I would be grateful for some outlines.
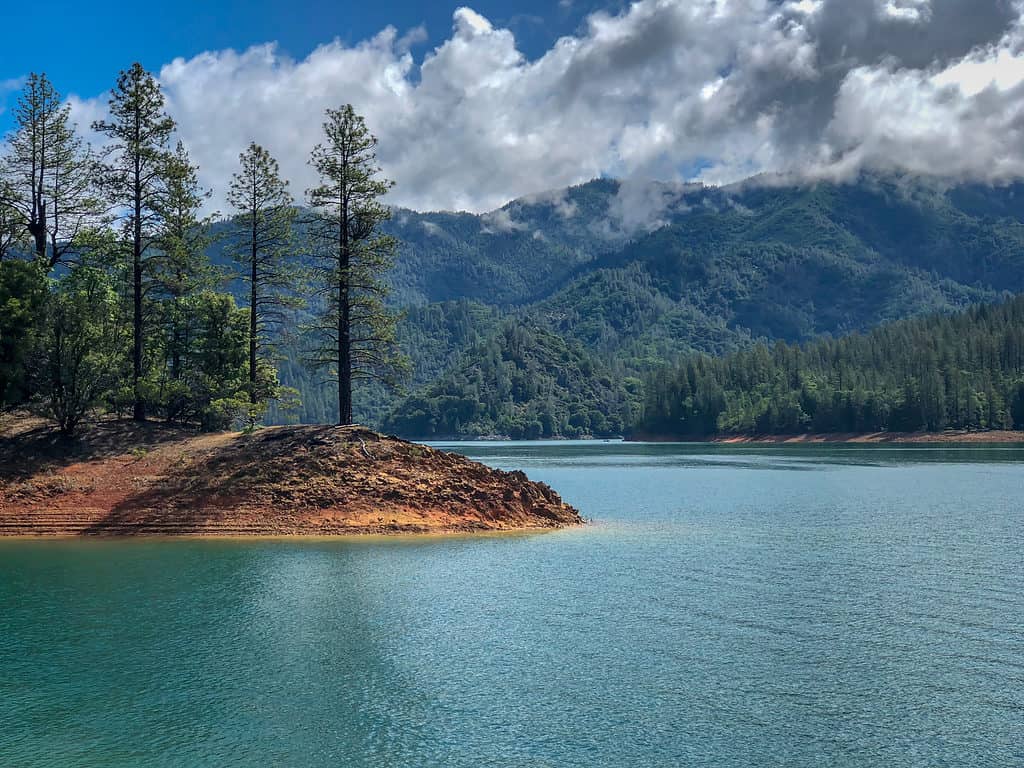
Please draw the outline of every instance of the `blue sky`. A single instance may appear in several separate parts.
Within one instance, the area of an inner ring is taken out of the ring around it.
[[[6,3],[1,16],[5,30],[0,70],[0,83],[11,83],[31,71],[45,71],[61,92],[89,98],[110,89],[119,71],[137,60],[153,72],[176,57],[189,58],[204,51],[232,48],[239,50],[270,41],[278,42],[283,53],[300,60],[317,46],[337,38],[350,45],[368,39],[390,24],[402,34],[422,24],[428,38],[413,49],[419,61],[423,53],[450,37],[453,11],[462,3],[407,0],[388,2],[351,2],[347,0],[184,0],[136,4],[134,14],[126,14],[124,4],[110,0],[53,0],[46,4],[44,31],[39,36],[29,33],[39,22],[39,7],[30,3]],[[470,3],[474,9],[515,34],[519,49],[530,58],[542,55],[559,36],[576,32],[587,13],[599,8],[619,9],[621,1],[577,0],[562,3],[555,0],[482,0]],[[0,115],[0,128],[9,128],[9,115]],[[4,96],[10,106],[12,96],[9,91]]]

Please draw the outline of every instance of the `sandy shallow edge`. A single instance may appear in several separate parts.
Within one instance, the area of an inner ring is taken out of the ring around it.
[[[581,524],[558,527],[537,527],[470,531],[460,530],[412,531],[398,531],[383,533],[378,531],[354,532],[339,534],[234,534],[212,533],[177,534],[134,533],[124,534],[85,534],[81,535],[65,534],[0,534],[0,544],[7,541],[100,542],[164,541],[301,542],[350,542],[355,543],[401,541],[438,541],[447,540],[531,537],[581,529],[592,524],[588,520]]]

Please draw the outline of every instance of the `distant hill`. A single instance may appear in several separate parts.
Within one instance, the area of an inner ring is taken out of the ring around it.
[[[866,330],[889,320],[957,309],[1024,291],[1024,187],[942,186],[930,181],[865,176],[849,184],[790,185],[766,176],[726,188],[602,180],[517,200],[490,214],[396,212],[388,228],[402,243],[392,278],[395,306],[408,310],[400,335],[416,369],[408,388],[415,394],[472,361],[470,351],[494,340],[508,322],[554,333],[617,381],[643,374],[693,351],[721,353],[747,346],[757,339],[796,342]],[[281,376],[304,393],[303,421],[330,421],[332,405],[292,351]],[[366,423],[398,423],[408,404],[377,389],[364,389],[357,411]]]
[[[577,346],[541,328],[529,328],[520,323],[507,323],[486,342],[470,348],[453,369],[400,404],[385,420],[383,429],[419,438],[497,436],[519,439],[621,435],[639,414],[640,382],[634,379],[621,380]]]
[[[983,305],[952,315],[935,315],[886,323],[867,333],[797,345],[759,345],[722,357],[692,356],[673,370],[658,371],[647,384],[643,418],[637,424],[637,432],[648,437],[695,438],[730,436],[940,431],[945,430],[1024,430],[1024,296],[1000,304]]]

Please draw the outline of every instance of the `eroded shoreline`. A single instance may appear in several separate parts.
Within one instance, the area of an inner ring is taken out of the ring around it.
[[[582,517],[548,486],[530,480],[521,472],[502,472],[461,456],[354,427],[303,426],[266,428],[252,434],[226,433],[206,435],[162,425],[112,421],[95,425],[78,441],[66,441],[43,427],[4,430],[0,446],[0,535],[36,538],[66,536],[312,537],[477,534],[487,532],[538,532],[582,524]]]
[[[875,433],[812,433],[797,435],[720,435],[703,438],[695,437],[678,437],[638,434],[627,438],[627,442],[676,443],[705,443],[731,445],[748,444],[838,444],[849,443],[882,444],[1024,444],[1024,431],[1000,430],[996,431],[953,431],[937,433],[922,432],[904,433],[879,432]]]

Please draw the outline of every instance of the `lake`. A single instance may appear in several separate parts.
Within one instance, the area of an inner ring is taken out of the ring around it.
[[[1024,766],[1024,446],[769,446],[650,445],[594,443],[464,443],[445,447],[549,483],[594,522],[586,528],[539,535],[346,541],[0,541],[0,766],[303,766],[666,766],[886,766]]]

